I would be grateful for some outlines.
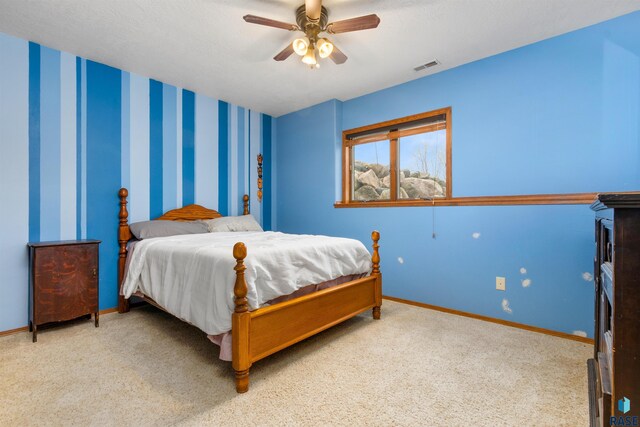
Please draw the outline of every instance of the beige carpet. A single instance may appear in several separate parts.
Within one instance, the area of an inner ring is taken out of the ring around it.
[[[585,363],[592,349],[585,344],[387,301],[384,302],[381,322],[362,315],[255,364],[251,371],[251,389],[244,395],[236,395],[229,364],[217,360],[217,349],[200,331],[150,307],[139,308],[126,315],[111,314],[102,317],[98,330],[87,321],[40,332],[39,342],[33,345],[27,332],[0,338],[0,425],[296,425],[561,426],[583,426],[589,424]]]

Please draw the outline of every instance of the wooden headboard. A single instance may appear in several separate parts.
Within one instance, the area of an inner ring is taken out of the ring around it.
[[[120,313],[129,311],[129,301],[119,294],[123,281],[127,255],[127,243],[134,237],[129,226],[127,204],[128,190],[125,188],[121,188],[118,193],[120,201],[118,236],[119,247],[118,270],[118,309]],[[224,216],[218,212],[196,204],[192,204],[181,208],[170,210],[161,216],[156,220],[191,221],[201,219],[211,219]],[[249,195],[243,195],[243,215],[249,215]]]

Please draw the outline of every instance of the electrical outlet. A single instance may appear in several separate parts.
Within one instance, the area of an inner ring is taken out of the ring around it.
[[[496,277],[496,290],[500,290],[505,291],[506,289],[506,278],[502,277]]]

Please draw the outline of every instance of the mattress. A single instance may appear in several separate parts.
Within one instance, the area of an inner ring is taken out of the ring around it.
[[[324,236],[286,234],[278,232],[234,232],[230,233],[211,233],[165,237],[139,241],[131,254],[127,272],[122,288],[122,294],[128,298],[135,293],[141,293],[151,298],[173,315],[194,325],[209,335],[223,334],[231,330],[231,316],[235,308],[233,291],[236,275],[233,269],[236,263],[232,255],[233,245],[241,240],[247,247],[245,278],[248,290],[247,297],[250,309],[254,310],[308,286],[334,281],[344,277],[361,276],[370,272],[371,266],[370,255],[362,243],[357,240]]]

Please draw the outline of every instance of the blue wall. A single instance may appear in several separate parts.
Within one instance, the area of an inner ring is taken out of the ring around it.
[[[380,229],[384,294],[569,333],[593,335],[593,282],[591,278],[593,249],[593,214],[586,205],[335,209],[332,204],[340,198],[340,131],[447,106],[452,106],[453,197],[636,190],[640,189],[640,13],[636,13],[344,102],[335,100],[277,118],[276,123],[276,223],[279,231],[355,237],[370,246],[370,230]],[[495,276],[507,277],[507,292],[495,291]],[[434,214],[436,238],[432,238]]]
[[[117,191],[122,185],[130,190],[130,222],[146,220],[181,205],[196,203],[230,214],[242,213],[242,194],[251,194],[251,213],[268,229],[271,221],[270,174],[264,176],[265,196],[260,204],[257,199],[257,154],[271,148],[271,117],[144,77],[123,71],[0,33],[0,195],[3,201],[0,212],[0,331],[26,326],[28,313],[27,242],[84,238],[100,239],[100,309],[117,306],[116,280],[118,205]],[[270,171],[269,156],[265,155],[265,171]]]

